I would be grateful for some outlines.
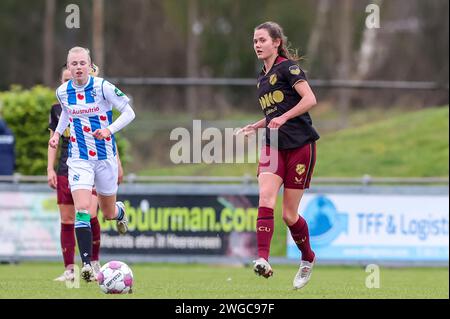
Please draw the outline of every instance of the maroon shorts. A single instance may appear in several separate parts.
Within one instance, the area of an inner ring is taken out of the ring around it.
[[[69,184],[68,180],[68,176],[62,175],[58,175],[57,178],[57,204],[60,205],[74,205],[74,204]],[[96,196],[98,196],[94,188],[91,193]]]
[[[310,182],[313,172],[316,160],[316,143],[311,143],[298,148],[286,150],[277,150],[267,145],[263,147],[258,167],[258,176],[262,173],[272,173],[282,177],[284,188],[299,189],[305,189],[309,188]]]

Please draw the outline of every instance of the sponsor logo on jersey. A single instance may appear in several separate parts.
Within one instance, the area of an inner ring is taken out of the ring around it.
[[[269,83],[272,85],[275,85],[277,81],[277,76],[276,74],[272,74],[269,79]]]
[[[259,99],[260,104],[263,110],[277,103],[281,103],[284,99],[284,95],[282,91],[278,90],[275,90],[277,91],[267,93]]]
[[[75,109],[71,110],[71,114],[73,115],[88,114],[96,112],[99,112],[100,108],[98,106],[96,107],[95,107],[87,109]]]
[[[301,71],[298,65],[293,65],[289,67],[289,70],[292,75],[298,75],[302,72]]]
[[[118,97],[124,96],[124,93],[117,88],[116,87],[114,91],[117,96],[120,96]]]

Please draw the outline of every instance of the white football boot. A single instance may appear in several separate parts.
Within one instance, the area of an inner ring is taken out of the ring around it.
[[[69,281],[73,281],[75,277],[73,269],[66,269],[63,273],[63,274],[58,277],[54,279],[54,281],[63,282]]]
[[[87,282],[95,281],[96,279],[94,276],[94,272],[92,266],[89,264],[84,264],[81,270],[81,277]]]
[[[272,276],[273,275],[273,271],[269,263],[263,258],[259,258],[256,260],[252,262],[254,262],[254,266],[253,269],[255,273],[256,274],[263,277],[268,278]]]
[[[305,261],[303,260],[301,261],[299,269],[293,281],[293,288],[296,289],[300,289],[302,288],[310,281],[313,267],[315,262],[315,258],[312,262]]]
[[[128,220],[126,216],[125,207],[125,206],[122,201],[118,201],[117,203],[116,201],[116,205],[120,211],[120,208],[123,212],[123,217],[121,221],[117,220],[116,223],[118,232],[123,235],[124,234],[128,231]]]

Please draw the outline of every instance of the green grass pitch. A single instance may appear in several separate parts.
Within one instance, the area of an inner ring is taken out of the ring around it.
[[[187,264],[129,264],[133,271],[135,280],[132,295],[106,295],[102,293],[96,283],[81,282],[79,288],[67,288],[64,283],[51,281],[62,272],[62,263],[27,262],[18,264],[0,265],[0,298],[46,298],[103,298],[200,299],[236,299],[240,298],[257,299],[344,299],[433,298],[449,298],[449,274],[448,267],[434,268],[392,268],[380,267],[380,288],[366,288],[366,279],[369,274],[364,267],[336,266],[317,265],[314,269],[311,281],[304,289],[296,291],[292,289],[292,280],[298,268],[294,265],[273,265],[275,275],[269,279],[256,276],[250,267],[221,265]]]

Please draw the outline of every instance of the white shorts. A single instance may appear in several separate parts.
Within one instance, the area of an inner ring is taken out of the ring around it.
[[[117,194],[118,184],[118,167],[117,158],[113,157],[105,160],[88,160],[68,158],[67,163],[69,168],[68,175],[71,192],[81,189],[91,190],[95,184],[96,192],[101,195],[108,196]]]

